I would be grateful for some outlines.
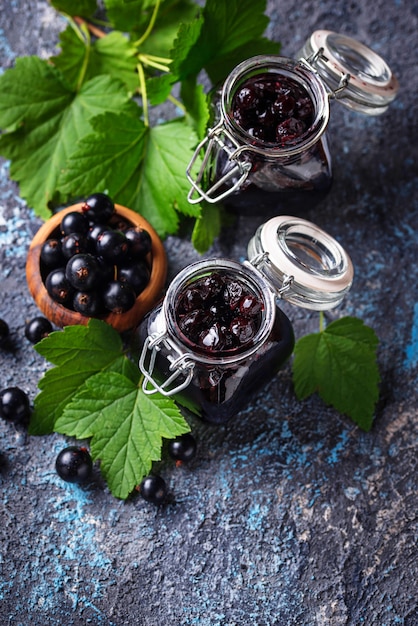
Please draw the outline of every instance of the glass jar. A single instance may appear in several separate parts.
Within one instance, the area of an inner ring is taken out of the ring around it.
[[[278,56],[255,56],[241,63],[229,74],[215,100],[215,124],[197,147],[186,172],[191,188],[188,197],[189,203],[229,201],[243,191],[253,189],[259,192],[326,192],[331,184],[332,170],[326,132],[330,113],[329,100],[334,99],[352,109],[370,115],[377,115],[384,112],[397,93],[398,82],[383,59],[367,47],[353,39],[330,31],[320,30],[313,33],[298,54],[296,60]],[[264,129],[277,128],[276,136],[264,138],[252,128],[242,124],[243,113],[253,107],[255,113],[265,120]],[[295,105],[292,111],[283,112],[274,101],[268,100],[266,83],[276,80],[276,92],[280,96],[287,92],[294,96]],[[242,89],[252,85],[262,94],[256,104],[241,100]],[[301,102],[309,98],[313,113],[300,124]],[[288,125],[288,118],[296,119],[292,124],[296,131],[283,137],[283,124]],[[281,112],[272,117],[271,109]],[[258,195],[257,208],[261,201]]]
[[[199,261],[183,269],[170,284],[164,299],[142,322],[138,332],[143,345],[138,367],[144,376],[142,388],[145,394],[160,393],[168,397],[181,392],[180,403],[191,404],[204,419],[213,423],[224,423],[246,406],[254,394],[274,376],[290,356],[294,346],[294,335],[291,322],[278,305],[280,298],[299,306],[316,310],[326,310],[337,306],[351,286],[353,275],[353,266],[348,255],[335,239],[309,221],[287,216],[278,216],[268,221],[259,228],[247,246],[249,260],[242,263],[230,259],[220,258]],[[199,340],[187,334],[184,319],[180,313],[184,297],[190,301],[195,298],[189,319],[199,324],[203,318],[213,334],[204,332],[205,341],[199,325],[196,330]],[[232,345],[224,335],[219,342],[219,334],[236,323],[236,316],[251,320],[251,332]],[[249,319],[243,311],[244,298],[255,303]],[[209,292],[205,292],[200,301],[202,285],[207,281],[216,286]],[[224,302],[232,317],[227,319],[222,308]],[[216,301],[212,297],[216,290]],[[235,301],[230,300],[233,293]]]

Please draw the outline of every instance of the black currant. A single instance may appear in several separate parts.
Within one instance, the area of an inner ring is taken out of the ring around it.
[[[45,284],[46,289],[51,298],[56,302],[62,304],[66,304],[72,300],[74,289],[66,278],[65,273],[65,268],[59,268],[50,272],[46,277]]]
[[[74,255],[88,252],[89,244],[88,240],[86,236],[78,233],[72,233],[62,238],[62,252],[64,257],[68,260]]]
[[[57,268],[65,264],[65,260],[62,251],[62,247],[61,240],[56,238],[49,238],[43,245],[41,249],[40,256],[41,261],[45,266],[46,268],[51,269]]]
[[[101,278],[101,273],[99,265],[95,257],[87,252],[83,254],[76,254],[68,260],[65,271],[66,278],[74,289],[82,291],[89,291],[97,286],[97,281]]]
[[[127,258],[129,247],[129,243],[124,234],[120,231],[106,230],[99,235],[96,244],[96,250],[98,255],[113,263],[117,263]]]
[[[137,297],[142,291],[143,291],[149,282],[150,276],[150,272],[148,266],[143,261],[124,266],[118,268],[117,276],[120,281],[130,284],[133,288]]]
[[[186,463],[190,461],[195,457],[197,448],[196,440],[191,433],[186,433],[174,439],[169,441],[168,448],[169,453],[172,458],[177,461],[186,462]]]
[[[78,211],[71,211],[65,215],[62,219],[60,226],[61,233],[64,237],[73,233],[77,233],[82,235],[86,235],[89,229],[89,221],[86,215]]]
[[[73,303],[73,309],[78,312],[84,315],[91,317],[97,317],[101,315],[104,311],[102,300],[99,294],[95,291],[91,291],[87,292],[77,291],[74,296]]]
[[[9,387],[0,391],[0,415],[3,419],[17,423],[21,423],[27,421],[30,416],[30,404],[28,396],[20,387]]]
[[[8,325],[6,321],[2,319],[0,319],[0,346],[6,343],[7,339],[8,339],[10,334],[10,330]]]
[[[147,254],[151,251],[152,247],[152,242],[151,237],[147,230],[137,227],[133,227],[125,230],[125,236],[129,242],[129,251],[131,256],[136,259],[141,259],[145,258]]]
[[[91,457],[87,449],[83,447],[73,446],[69,446],[62,450],[61,450],[56,459],[55,466],[57,473],[64,481],[79,484],[84,482],[90,478],[93,466]]]
[[[46,318],[42,316],[39,316],[27,321],[25,325],[25,335],[28,340],[32,343],[37,343],[47,336],[53,330],[51,322]]]
[[[141,483],[139,488],[139,492],[143,499],[154,504],[158,505],[162,504],[165,500],[167,496],[168,492],[166,484],[163,478],[158,475],[149,475],[143,479]]]
[[[127,283],[116,280],[109,283],[104,292],[103,297],[103,301],[106,308],[113,313],[120,314],[125,312],[132,308],[136,299],[136,295],[134,289]]]
[[[91,222],[107,222],[114,212],[114,204],[110,197],[103,193],[96,193],[89,196],[83,205],[82,210]]]

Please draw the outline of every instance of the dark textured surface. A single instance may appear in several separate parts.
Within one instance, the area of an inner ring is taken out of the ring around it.
[[[0,624],[26,625],[136,624],[298,626],[417,626],[417,495],[416,490],[418,327],[418,195],[417,190],[418,128],[416,42],[418,11],[413,0],[367,3],[326,0],[295,3],[275,0],[267,4],[271,22],[269,35],[281,41],[283,55],[293,56],[313,29],[327,28],[355,36],[384,56],[400,79],[400,95],[384,116],[371,119],[332,105],[330,129],[335,184],[323,202],[303,214],[335,235],[352,256],[356,273],[353,290],[333,316],[356,315],[375,329],[380,339],[381,395],[372,432],[367,435],[315,397],[299,403],[293,394],[290,365],[228,427],[216,428],[195,424],[200,454],[190,467],[162,468],[175,501],[159,510],[139,500],[117,501],[98,480],[84,489],[62,483],[54,473],[54,459],[64,442],[63,436],[29,437],[9,424],[0,423],[0,450],[6,463],[1,472],[0,537]],[[23,336],[24,320],[37,312],[24,281],[25,254],[31,237],[40,224],[19,196],[18,188],[8,179],[8,163],[1,162],[0,195],[1,294],[0,315],[12,325],[12,349],[0,352],[0,386],[21,385],[34,399],[37,382],[46,365]],[[43,1],[5,0],[0,11],[0,66],[10,67],[17,55],[50,55],[62,24]],[[240,217],[210,253],[244,259],[247,241],[264,217]],[[197,257],[188,242],[172,237],[166,242],[172,273]],[[297,337],[317,329],[318,316],[287,306]]]

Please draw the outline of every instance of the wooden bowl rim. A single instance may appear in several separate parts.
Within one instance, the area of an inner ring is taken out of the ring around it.
[[[161,298],[167,275],[167,258],[163,244],[156,231],[146,219],[134,211],[119,204],[115,204],[115,212],[132,224],[148,231],[152,241],[151,259],[151,273],[149,282],[145,289],[137,298],[132,308],[127,312],[120,314],[110,313],[99,318],[109,324],[119,332],[123,332],[134,328]],[[41,226],[33,238],[29,247],[26,265],[26,277],[29,290],[37,306],[48,319],[58,327],[63,327],[68,325],[87,324],[91,318],[69,309],[51,299],[42,280],[40,269],[40,256],[42,245],[58,227],[63,217],[68,213],[74,211],[81,211],[84,201],[67,207],[57,212]]]

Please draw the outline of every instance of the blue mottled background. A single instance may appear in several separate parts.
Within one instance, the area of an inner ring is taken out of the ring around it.
[[[376,0],[372,3],[344,0],[294,1],[269,0],[270,36],[282,42],[283,55],[293,56],[313,30],[323,28],[343,32],[371,46],[387,60],[400,80],[400,95],[384,116],[371,119],[333,104],[329,131],[334,165],[334,185],[325,199],[314,207],[306,207],[304,216],[330,231],[351,254],[356,272],[354,287],[334,316],[356,315],[378,332],[381,394],[372,431],[366,434],[315,396],[301,403],[294,398],[289,365],[230,425],[218,429],[197,422],[193,428],[199,441],[199,455],[189,468],[162,464],[161,471],[173,494],[173,503],[158,509],[136,498],[121,503],[110,495],[99,474],[85,489],[65,484],[54,473],[55,456],[65,443],[63,436],[33,437],[7,423],[0,424],[1,480],[0,529],[0,625],[105,625],[294,626],[417,626],[417,519],[418,223],[417,162],[418,152],[417,59],[418,6],[411,0]],[[38,380],[47,366],[24,337],[24,320],[38,312],[27,291],[24,276],[25,256],[30,239],[40,224],[8,175],[8,162],[0,161],[0,316],[8,320],[12,330],[11,348],[0,353],[0,386],[19,385],[35,398]],[[0,11],[0,57],[3,70],[12,66],[17,55],[51,55],[64,24],[44,0],[2,0]],[[225,231],[210,253],[245,259],[247,242],[264,216],[238,216],[234,227]],[[171,236],[166,242],[172,274],[197,256],[188,242]],[[298,336],[317,330],[318,315],[286,306]]]

